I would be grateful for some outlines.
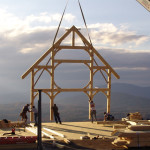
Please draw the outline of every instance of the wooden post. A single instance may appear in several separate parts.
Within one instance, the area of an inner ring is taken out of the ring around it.
[[[110,107],[111,93],[111,72],[109,68],[108,71],[108,78],[107,89],[108,87],[107,96],[107,113],[110,113]]]
[[[89,92],[90,100],[93,101],[93,60],[94,62],[93,56],[93,52],[94,51],[90,50],[90,61],[91,59],[90,68],[90,82],[89,86],[90,90]],[[89,119],[91,119],[91,114],[90,116],[91,113],[90,104],[89,102]]]
[[[51,67],[52,65],[51,70],[51,94],[50,107],[50,120],[53,120],[53,112],[52,108],[54,104],[54,46],[53,49],[51,53]]]
[[[31,72],[31,88],[30,92],[31,96],[30,94],[30,99],[31,109],[34,104],[34,68]],[[34,116],[33,112],[30,112],[30,121],[33,121],[34,120]]]
[[[75,32],[73,30],[72,37],[72,46],[75,46]]]

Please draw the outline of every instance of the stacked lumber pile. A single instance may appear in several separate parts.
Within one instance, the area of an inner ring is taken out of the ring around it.
[[[127,125],[130,124],[125,121],[97,121],[97,124],[106,125],[108,125],[121,124]]]
[[[131,125],[126,128],[129,129],[133,131],[150,131],[150,125]]]
[[[150,147],[150,132],[133,133],[124,133],[126,132],[119,134],[117,139],[116,139],[111,143],[117,146],[122,146],[124,145],[128,147]]]
[[[112,143],[113,144],[116,146],[124,146],[122,145],[129,147],[150,147],[150,125],[130,125],[132,126],[128,126],[128,128],[122,132],[119,133],[118,136]]]
[[[130,113],[129,120],[142,120],[142,117],[140,113],[138,112],[134,112],[136,113]]]

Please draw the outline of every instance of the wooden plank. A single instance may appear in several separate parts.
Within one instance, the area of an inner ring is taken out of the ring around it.
[[[35,129],[30,127],[26,127],[25,129],[35,134],[36,136],[37,134],[37,130],[35,130]]]
[[[57,135],[63,138],[65,138],[65,135],[62,134],[58,132],[44,127],[43,129],[47,131]]]
[[[60,59],[61,60],[55,59],[54,62],[57,63],[91,63],[91,60],[67,60],[69,59],[64,60]]]
[[[83,50],[81,49],[85,50],[90,49],[88,47],[84,46],[59,46],[59,50],[60,49],[73,50],[73,49],[78,50]]]
[[[127,127],[129,128],[128,129],[135,131],[150,131],[150,125],[131,125]]]
[[[127,121],[97,121],[97,124],[122,124],[127,125],[129,124],[125,122]]]
[[[126,121],[130,124],[133,125],[137,125],[137,123],[133,121]]]
[[[34,68],[39,69],[51,69],[53,67],[51,66],[47,66],[49,65],[45,66],[43,65],[39,65]]]
[[[124,129],[129,126],[127,125],[113,125],[113,128],[116,129]]]
[[[66,88],[62,89],[61,88],[57,89],[52,89],[54,90],[50,89],[41,89],[43,92],[52,92],[50,91],[57,92],[80,92],[89,91],[92,89],[87,89],[73,88]],[[106,88],[94,88],[91,90],[96,91],[103,91],[104,92],[109,90]],[[39,89],[34,89],[34,92],[38,92],[38,90],[41,90]]]
[[[127,132],[122,132],[117,136],[120,137],[127,137],[128,138],[129,137],[134,138],[138,136],[143,137],[149,137],[150,136],[150,132],[146,132],[142,131],[144,132],[138,131],[140,132],[131,131],[133,132],[129,132],[125,131]]]
[[[42,133],[44,136],[49,137],[49,138],[54,140],[55,139],[54,136],[51,135],[43,131],[42,132]]]
[[[31,124],[30,122],[30,124],[33,128],[28,128],[26,129],[33,133],[37,135],[37,128],[34,129],[34,125],[35,124]],[[51,138],[51,139],[55,139],[53,136],[43,131],[42,132],[43,138],[45,136]]]

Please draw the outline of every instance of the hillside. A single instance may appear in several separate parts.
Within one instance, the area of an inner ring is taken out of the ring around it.
[[[149,93],[148,91],[149,87],[145,88],[146,87],[139,87],[127,84],[113,84],[112,87],[111,108],[111,112],[115,117],[116,119],[120,119],[127,116],[125,115],[129,112],[140,112],[145,119],[150,118],[150,111],[149,113],[150,101]],[[58,105],[61,117],[63,121],[84,121],[88,120],[88,100],[86,95],[85,94],[77,93],[70,93],[67,95],[61,95],[57,97],[56,96],[55,102]],[[29,103],[29,101],[27,102],[21,102],[2,104],[0,106],[0,118],[3,119],[5,118],[11,120],[18,120],[19,118],[19,114],[23,106],[27,103]],[[106,98],[102,93],[98,93],[94,98],[95,104],[96,104],[97,116],[98,119],[103,119],[103,112],[106,111]],[[45,101],[45,97],[43,95],[42,104],[42,115],[43,121],[49,121],[49,105],[48,101]],[[137,94],[134,92],[138,90]]]

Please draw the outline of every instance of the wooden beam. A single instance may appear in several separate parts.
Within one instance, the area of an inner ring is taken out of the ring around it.
[[[31,109],[33,107],[34,103],[34,70],[32,70],[31,73],[31,82],[30,95],[30,99]],[[34,113],[32,112],[30,112],[30,121],[33,121],[34,119]]]
[[[72,46],[75,46],[75,32],[73,30],[73,32],[72,35],[73,33],[72,38]]]
[[[111,71],[112,70],[108,69],[108,79],[107,86],[108,90],[107,93],[107,113],[111,114],[110,113],[110,109],[111,95]]]
[[[43,131],[42,132],[42,133],[44,136],[49,137],[49,138],[54,140],[55,139],[54,136],[51,135]]]
[[[64,60],[60,59],[61,60],[55,59],[54,62],[57,63],[91,63],[91,60],[67,60],[69,59]]]
[[[59,136],[63,138],[65,138],[65,135],[62,134],[56,131],[52,130],[48,128],[46,128],[44,127],[43,129],[54,134]]]
[[[57,92],[80,92],[91,91],[90,87],[89,89],[77,88],[62,88],[64,89],[61,88],[59,89],[52,89],[54,90],[50,89],[42,89],[41,88],[42,92],[52,92],[50,91]],[[107,88],[93,88],[93,91],[103,91],[104,92],[110,90]],[[34,89],[34,92],[39,92],[37,91],[41,89],[35,89]]]
[[[60,46],[57,48],[61,49],[72,50],[72,49],[75,50],[73,49],[78,50],[83,50],[81,49],[85,50],[90,49],[88,47],[84,46]]]
[[[51,69],[53,67],[51,66],[46,65],[48,66],[41,65],[37,65],[39,66],[35,66],[35,69],[43,69],[43,68],[47,69]]]
[[[52,51],[51,54],[51,66],[52,64],[51,73],[51,77],[50,75],[51,80],[50,87],[52,90],[50,93],[50,120],[53,120],[53,115],[54,117],[53,113],[54,113],[52,109],[52,108],[54,104],[54,90],[53,90],[55,86],[54,75],[54,69],[55,71],[54,64],[54,51]]]
[[[91,90],[89,92],[90,100],[93,101],[93,66],[94,60],[93,51],[90,50],[91,53],[90,58],[91,61],[90,66],[90,82],[89,87]],[[91,119],[91,110],[90,101],[89,104],[89,119]]]

